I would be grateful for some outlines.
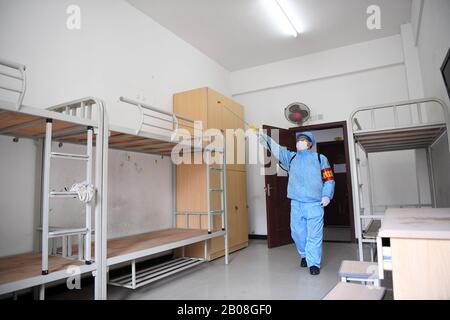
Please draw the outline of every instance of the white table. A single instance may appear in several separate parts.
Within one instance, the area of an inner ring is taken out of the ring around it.
[[[385,214],[382,225],[378,233],[377,242],[379,269],[380,278],[383,278],[384,270],[392,270],[393,280],[394,299],[450,299],[450,208],[437,209],[433,208],[409,208],[407,209],[388,209]]]

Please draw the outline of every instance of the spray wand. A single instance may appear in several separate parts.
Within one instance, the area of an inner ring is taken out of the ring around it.
[[[244,122],[247,126],[250,129],[256,132],[258,131],[258,128],[253,124],[251,124],[246,121],[236,113],[225,105],[226,104],[221,105],[236,117],[240,120]]]

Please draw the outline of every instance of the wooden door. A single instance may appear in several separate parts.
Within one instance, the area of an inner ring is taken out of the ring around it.
[[[227,205],[228,227],[228,237],[229,247],[231,248],[237,245],[239,241],[239,218],[237,208],[238,205],[237,202],[239,196],[239,192],[237,184],[237,180],[236,171],[227,170]]]
[[[231,100],[230,104],[234,114],[232,114],[233,118],[233,129],[235,129],[234,148],[234,163],[230,169],[241,171],[246,171],[245,160],[245,137],[244,122],[240,119],[244,119],[244,110],[242,106],[235,102]]]
[[[174,113],[184,116],[197,121],[202,121],[204,129],[207,125],[208,121],[208,96],[207,94],[208,90],[206,87],[188,91],[174,94],[173,99],[173,109]],[[187,130],[193,135],[192,123],[187,122],[179,119],[179,128]]]
[[[176,188],[176,204],[178,212],[203,212],[207,210],[207,197],[206,172],[205,165],[199,164],[181,164],[176,166],[176,177],[177,181]]]
[[[237,228],[238,228],[236,244],[239,245],[248,245],[248,236],[249,232],[248,227],[248,212],[247,195],[246,172],[238,171],[232,171],[230,176],[234,175],[235,186],[237,195],[235,207],[233,208],[236,212]]]
[[[227,213],[228,235],[228,244],[230,252],[240,249],[248,245],[248,219],[247,210],[246,187],[246,173],[241,171],[231,170],[227,170]],[[224,243],[223,236],[219,238],[210,239],[210,259],[214,259],[223,255],[224,253]],[[220,216],[215,217],[214,230],[220,230],[221,226]]]
[[[227,207],[228,211],[229,248],[235,248],[248,242],[248,221],[247,210],[246,187],[246,181],[245,172],[233,170],[229,170],[227,173],[228,195]]]
[[[335,191],[333,199],[329,205],[325,208],[324,225],[327,226],[339,226],[350,227],[351,225],[349,211],[349,197],[347,185],[348,184],[347,177],[348,164],[346,162],[344,141],[334,141],[330,142],[317,143],[317,151],[327,157],[334,174],[336,184],[335,187]]]
[[[214,128],[219,130],[224,128],[224,124],[223,117],[224,115],[222,106],[225,104],[225,97],[221,94],[209,88],[208,87],[207,94],[207,99],[208,103],[207,112],[208,113],[207,118],[207,124],[204,124],[204,129],[209,129]]]
[[[293,242],[293,241],[290,235],[290,201],[287,197],[287,192],[288,176],[278,176],[277,173],[268,175],[266,171],[265,179],[266,201],[267,229],[268,243],[268,247],[271,248],[288,244]],[[276,129],[279,130],[279,144],[287,147],[291,150],[294,150],[295,146],[295,137],[294,133],[288,130],[264,125],[263,128],[267,130],[269,136],[273,134],[272,130]],[[270,155],[272,166],[278,162],[277,159]],[[271,166],[266,164],[266,168]]]
[[[229,170],[236,170],[245,171],[245,141],[244,124],[242,120],[244,116],[243,107],[231,99],[225,97],[220,105],[222,109],[222,117],[223,130],[230,129],[234,131],[225,131],[227,146],[227,162]],[[238,146],[240,152],[238,155]]]

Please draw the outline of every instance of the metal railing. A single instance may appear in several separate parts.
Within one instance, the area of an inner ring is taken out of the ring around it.
[[[102,106],[102,102],[96,98],[92,97],[83,98],[64,103],[49,107],[47,110],[53,111],[67,115],[79,117],[84,119],[93,120],[93,114],[94,114],[102,111],[94,109]]]
[[[120,97],[120,101],[137,107],[140,114],[140,119],[138,127],[136,130],[136,135],[142,132],[144,127],[149,127],[162,130],[169,132],[176,132],[180,127],[193,129],[195,133],[201,133],[203,129],[195,127],[195,120],[170,112],[161,109],[147,104],[124,97]],[[149,121],[151,119],[162,122],[161,124]],[[163,126],[162,123],[168,124],[167,126]]]
[[[350,123],[353,131],[360,131],[364,129],[362,127],[356,116],[363,112],[370,112],[370,116],[371,130],[378,130],[375,114],[376,110],[391,109],[394,122],[394,127],[391,129],[396,129],[404,127],[410,127],[415,125],[432,124],[431,122],[424,121],[422,111],[422,104],[424,104],[425,108],[431,107],[425,103],[435,103],[439,105],[442,111],[444,118],[444,122],[448,124],[450,121],[449,111],[445,102],[437,98],[425,98],[421,99],[417,99],[392,103],[358,108],[353,111],[350,116]],[[408,107],[408,109],[411,121],[408,125],[401,126],[399,122],[399,107]],[[418,123],[413,123],[413,107],[415,106],[417,110],[417,115]],[[354,129],[356,125],[357,130]]]
[[[22,104],[26,90],[26,74],[25,72],[26,68],[24,65],[10,61],[0,58],[0,64],[3,68],[0,71],[0,75],[12,81],[20,81],[20,86],[4,83],[0,84],[0,90],[13,93],[18,95],[17,100],[13,102],[16,110],[19,110]],[[11,69],[16,71],[17,75],[9,72],[7,70],[11,71]]]

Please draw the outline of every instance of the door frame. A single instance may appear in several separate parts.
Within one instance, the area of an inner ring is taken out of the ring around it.
[[[270,219],[274,217],[270,214],[272,207],[270,206],[271,198],[270,200],[266,189],[269,176],[278,180],[280,178],[273,175],[264,175],[265,183],[264,182],[265,189],[265,195],[266,213],[267,235],[267,242],[268,248],[272,248],[281,246],[289,244],[294,242],[291,236],[290,227],[289,228],[289,232],[280,232],[284,237],[282,238],[277,236],[278,233],[272,233],[274,230],[272,223],[272,219]],[[263,125],[262,128],[266,131],[269,136],[272,136],[272,130],[281,130],[287,134],[291,135],[290,129],[281,128],[267,125]],[[288,180],[286,176],[286,184],[283,188],[287,194],[287,184]],[[286,195],[283,199],[290,205],[290,200],[288,199]],[[290,209],[288,209],[286,213],[290,220]],[[264,167],[270,166],[271,161],[269,164],[265,164]],[[280,141],[281,139],[281,132],[280,134]],[[270,157],[272,159],[272,153]],[[267,156],[267,153],[264,154]],[[275,161],[278,163],[278,160]]]
[[[351,171],[350,155],[349,146],[349,142],[347,126],[347,121],[339,121],[337,122],[333,122],[314,125],[307,125],[299,127],[293,127],[288,129],[294,132],[305,131],[313,131],[331,129],[335,129],[342,128],[343,130],[345,155],[345,159],[347,166],[347,170],[346,174],[347,178],[347,185],[349,214],[351,231],[351,242],[356,242],[355,231],[355,220],[353,202],[353,191]]]

